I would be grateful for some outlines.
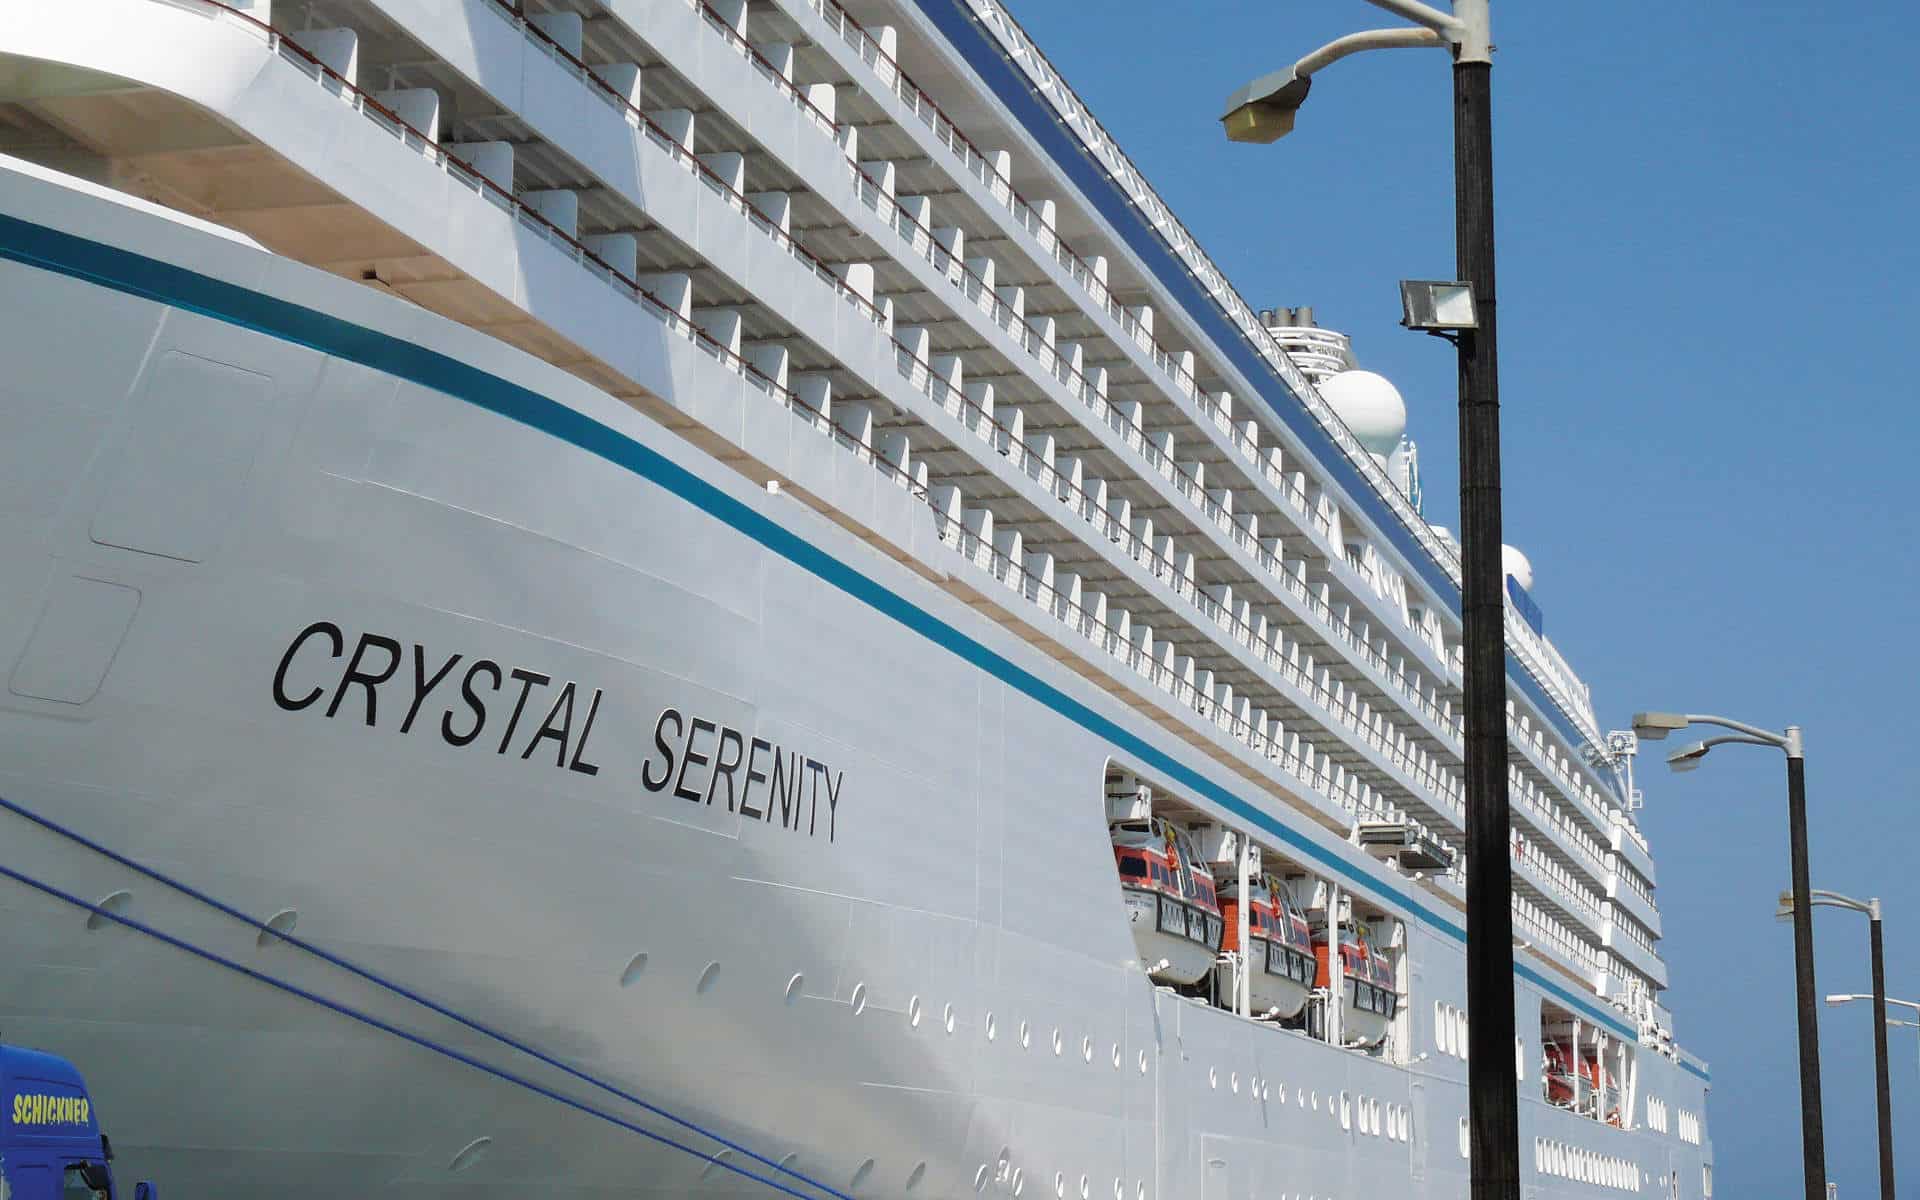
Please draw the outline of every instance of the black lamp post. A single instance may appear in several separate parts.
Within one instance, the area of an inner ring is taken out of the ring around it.
[[[1711,725],[1738,731],[1689,744],[1669,754],[1666,762],[1676,771],[1694,770],[1714,747],[1725,744],[1767,745],[1784,751],[1787,761],[1792,890],[1784,898],[1791,902],[1794,933],[1800,1083],[1802,1102],[1803,1165],[1805,1200],[1827,1200],[1811,909],[1812,903],[1809,876],[1803,742],[1799,726],[1788,726],[1782,734],[1720,716],[1658,712],[1636,713],[1632,729],[1642,739],[1658,740],[1694,724]]]
[[[1471,1200],[1519,1200],[1520,1172],[1517,1084],[1510,1060],[1515,1028],[1506,708],[1507,687],[1496,342],[1496,306],[1490,102],[1491,45],[1488,0],[1453,0],[1451,14],[1412,0],[1370,0],[1417,26],[1367,31],[1341,37],[1282,70],[1258,79],[1230,97],[1222,122],[1231,140],[1270,143],[1290,131],[1316,70],[1360,50],[1445,45],[1453,56],[1457,283],[1402,285],[1408,326],[1450,336],[1458,347],[1466,814],[1468,1052]]]

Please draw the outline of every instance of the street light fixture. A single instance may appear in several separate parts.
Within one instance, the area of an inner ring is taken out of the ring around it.
[[[1874,999],[1873,996],[1861,994],[1828,995],[1825,1002],[1832,1007],[1850,1002]],[[1903,1027],[1920,1029],[1920,1020],[1910,1021],[1891,1018],[1884,1018],[1883,1027]],[[1902,1006],[1913,1010],[1920,1016],[1920,1002],[1908,1001],[1890,997],[1885,999],[1885,1004]]]
[[[1453,58],[1454,167],[1457,283],[1453,292],[1425,291],[1426,309],[1417,309],[1402,285],[1409,326],[1454,334],[1458,355],[1462,572],[1464,763],[1467,858],[1467,1000],[1474,1017],[1468,1035],[1470,1200],[1518,1200],[1521,1190],[1517,1081],[1505,1063],[1516,1034],[1512,938],[1504,574],[1500,484],[1491,126],[1491,45],[1488,0],[1453,0],[1450,14],[1415,0],[1370,0],[1413,25],[1351,33],[1234,92],[1221,119],[1228,138],[1239,142],[1270,143],[1290,132],[1318,69],[1360,51],[1402,47],[1449,47]],[[1470,320],[1458,319],[1463,295]]]
[[[1876,1068],[1876,1091],[1882,1200],[1895,1200],[1888,1051],[1886,1028],[1888,1023],[1883,950],[1881,903],[1878,898],[1861,901],[1821,889],[1812,889],[1809,899],[1809,905],[1842,908],[1868,915],[1870,925],[1870,948],[1873,991]],[[1792,892],[1781,892],[1776,916],[1784,919],[1792,917],[1798,909]],[[1828,996],[1827,1003],[1843,1002],[1851,997]]]
[[[1788,808],[1792,877],[1791,906],[1787,911],[1794,925],[1796,1000],[1800,1065],[1805,1200],[1824,1200],[1826,1178],[1819,1061],[1813,938],[1806,824],[1804,745],[1800,726],[1789,726],[1779,733],[1721,716],[1670,712],[1640,712],[1633,717],[1632,729],[1640,739],[1659,740],[1694,725],[1708,725],[1735,731],[1683,746],[1668,756],[1669,767],[1680,773],[1696,768],[1714,747],[1725,744],[1755,744],[1783,750],[1787,760]],[[1890,1163],[1882,1174],[1890,1178]]]

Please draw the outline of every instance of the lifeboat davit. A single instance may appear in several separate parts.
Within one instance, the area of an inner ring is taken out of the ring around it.
[[[1249,1005],[1251,1016],[1294,1018],[1310,996],[1316,971],[1309,925],[1304,915],[1295,908],[1285,886],[1271,876],[1249,880]],[[1239,892],[1237,879],[1221,885],[1221,909],[1225,930],[1223,944],[1228,951],[1238,951]],[[1232,966],[1224,964],[1218,968],[1221,994],[1231,996],[1234,983]]]
[[[1363,929],[1343,928],[1340,948],[1342,975],[1342,1033],[1346,1043],[1372,1046],[1383,1038],[1397,1011],[1399,997],[1396,989],[1392,966],[1385,955],[1373,947]],[[1323,934],[1314,940],[1316,968],[1315,987],[1327,988],[1330,983],[1328,944]]]
[[[1203,868],[1185,834],[1160,817],[1112,822],[1110,832],[1128,915],[1141,961],[1154,981],[1182,987],[1204,979],[1218,957],[1224,926],[1212,879]]]

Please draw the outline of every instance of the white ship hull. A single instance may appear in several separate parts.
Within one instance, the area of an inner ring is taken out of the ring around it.
[[[1265,811],[1247,782],[929,582],[942,547],[896,562],[785,496],[769,496],[618,401],[482,334],[206,232],[10,171],[0,178],[0,359],[0,664],[0,798],[0,1031],[71,1057],[86,1071],[122,1168],[184,1197],[769,1193],[734,1166],[806,1194],[1162,1198],[1463,1196],[1464,1062],[1438,1053],[1398,1066],[1253,1023],[1151,986],[1129,931],[1104,824],[1102,773],[1113,760],[1253,821],[1354,888],[1406,913],[1414,1050],[1432,1049],[1435,998],[1464,996],[1459,915],[1332,836]],[[1552,1110],[1539,1100],[1538,1047],[1529,1037],[1521,1132],[1537,1167],[1543,1142],[1581,1150],[1630,1193],[1698,1195],[1701,1147]],[[726,368],[639,326],[680,404],[741,405],[757,400]],[[698,757],[726,744],[785,765],[784,810],[745,763],[724,785]],[[1646,1052],[1640,1088],[1700,1108],[1702,1080]],[[1533,959],[1517,986],[1522,1030],[1534,1023],[1552,971]],[[1530,1195],[1590,1195],[1595,1185],[1536,1170]],[[215,906],[292,931],[292,944]],[[857,465],[846,489],[886,487]]]

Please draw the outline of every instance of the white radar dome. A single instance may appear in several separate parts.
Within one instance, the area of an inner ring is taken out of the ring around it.
[[[1525,553],[1510,545],[1502,545],[1502,557],[1504,573],[1514,578],[1524,590],[1531,591],[1534,581],[1533,568]]]
[[[1401,395],[1391,382],[1377,373],[1357,369],[1342,372],[1318,384],[1320,393],[1370,454],[1384,456],[1392,452],[1398,444],[1406,428],[1407,410]]]

